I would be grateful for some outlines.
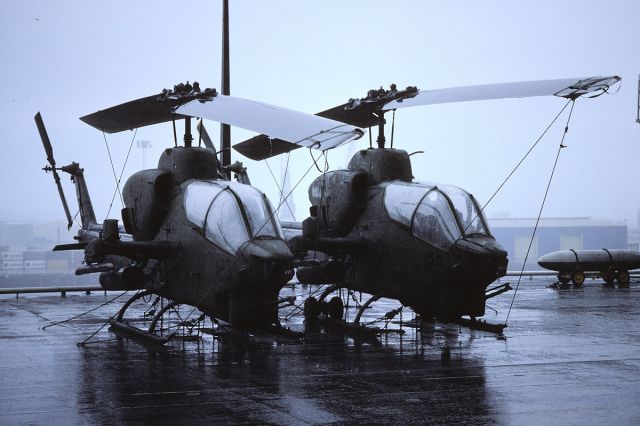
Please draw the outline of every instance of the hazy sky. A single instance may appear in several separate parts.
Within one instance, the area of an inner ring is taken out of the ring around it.
[[[367,90],[391,84],[429,89],[487,83],[614,74],[624,78],[618,94],[578,100],[545,211],[545,216],[564,217],[589,216],[635,223],[640,205],[640,125],[635,123],[640,65],[640,1],[450,1],[231,1],[231,94],[313,113],[367,94]],[[51,176],[40,171],[46,160],[32,116],[41,110],[59,165],[77,161],[83,166],[98,218],[105,218],[115,187],[103,134],[79,121],[78,117],[117,104],[156,93],[179,82],[197,80],[205,87],[220,87],[221,1],[59,1],[5,0],[0,3],[0,75],[5,86],[0,98],[2,155],[0,220],[44,222],[64,218]],[[394,146],[426,153],[413,156],[414,175],[418,180],[445,182],[464,187],[484,203],[564,104],[564,100],[551,97],[430,106],[397,111]],[[507,212],[513,217],[536,217],[564,126],[564,120],[551,131],[487,210],[489,215]],[[153,168],[161,151],[174,143],[170,124],[140,128],[134,139],[151,141],[145,166]],[[253,182],[277,201],[276,186],[264,163],[248,161],[234,152],[234,158],[245,162]],[[135,133],[105,135],[119,174]],[[299,149],[291,156],[293,186],[311,164],[308,150]],[[308,182],[319,174],[315,169],[299,186],[295,196],[298,220],[306,217]],[[142,167],[142,152],[134,144],[123,179]],[[332,169],[344,165],[350,146],[328,153]],[[236,143],[254,134],[233,128],[232,139]],[[71,209],[77,211],[72,185],[64,178]],[[269,160],[274,173],[279,174],[280,159]],[[207,123],[217,143],[218,124]],[[117,217],[121,206],[117,200],[109,217]],[[369,146],[366,135],[355,148]]]

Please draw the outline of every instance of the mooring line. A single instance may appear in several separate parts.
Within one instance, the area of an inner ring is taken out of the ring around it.
[[[560,142],[552,169],[545,192],[539,211],[524,260],[521,271],[519,276],[505,321],[505,325],[507,324],[519,287],[526,264],[535,236],[548,194],[557,165],[560,153],[565,146],[563,143],[568,132],[568,128],[572,115],[575,104],[575,100],[571,100],[572,104],[562,137]]]

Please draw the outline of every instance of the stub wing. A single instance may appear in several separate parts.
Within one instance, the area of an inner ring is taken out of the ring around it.
[[[426,105],[484,100],[546,96],[555,96],[573,99],[585,95],[597,96],[607,91],[614,85],[620,81],[620,76],[606,76],[604,77],[574,78],[547,80],[505,83],[469,86],[420,91],[413,97],[395,100],[384,105],[383,109],[387,110]]]

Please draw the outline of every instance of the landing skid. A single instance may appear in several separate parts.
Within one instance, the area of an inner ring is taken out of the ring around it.
[[[391,334],[395,333],[400,334],[405,334],[404,330],[393,328],[383,328],[360,324],[358,323],[341,320],[336,320],[329,317],[320,317],[316,319],[318,324],[327,325],[331,327],[337,327],[344,328],[349,333],[357,336],[374,337],[386,334]]]
[[[370,326],[371,323],[363,324],[360,321],[365,310],[373,303],[381,298],[380,296],[373,296],[363,304],[359,308],[355,318],[352,323],[344,320],[345,312],[344,305],[340,297],[334,297],[327,302],[324,301],[331,293],[341,288],[339,285],[334,285],[327,288],[317,300],[313,297],[309,297],[304,304],[304,310],[305,322],[310,325],[313,324],[319,324],[342,329],[355,336],[370,338],[375,338],[379,335],[393,333],[404,334],[404,330],[394,328],[390,329],[386,327],[383,328]],[[384,317],[374,322],[383,321],[388,322],[403,309],[399,308],[386,313]]]
[[[187,305],[182,305],[156,295],[148,291],[143,291],[133,296],[125,303],[116,316],[110,323],[113,328],[134,336],[162,345],[174,339],[189,340],[200,340],[201,324],[205,318],[204,314],[191,318],[195,310]],[[144,311],[141,319],[125,319],[125,313],[134,305],[143,305]],[[150,325],[144,329],[133,324],[139,322]]]
[[[491,332],[501,336],[503,335],[503,330],[508,326],[505,324],[496,324],[487,322],[482,320],[462,318],[450,321],[461,326],[476,330]]]
[[[146,331],[140,329],[134,326],[129,325],[128,323],[122,322],[115,320],[111,320],[110,325],[115,329],[137,337],[140,337],[151,342],[162,345],[166,344],[170,340],[169,337],[161,337],[150,334]]]
[[[216,331],[206,329],[201,325],[205,319],[205,314],[193,315],[197,310],[190,306],[181,304],[156,295],[148,291],[143,291],[130,298],[123,306],[114,319],[110,321],[110,325],[115,329],[157,344],[163,345],[172,340],[193,341],[200,340],[203,333],[215,335]],[[225,327],[252,332],[263,332],[269,334],[283,336],[300,340],[305,334],[284,328],[280,324],[250,328],[240,328],[229,325],[222,325],[216,320],[212,320],[221,327]],[[139,309],[138,305],[143,305],[143,318],[129,319],[125,318],[125,313],[133,306]],[[146,326],[141,328],[135,324],[141,322]],[[282,300],[281,303],[289,302],[289,300]]]
[[[304,307],[305,318],[307,322],[321,322],[333,326],[340,326],[353,333],[364,335],[375,336],[387,333],[396,333],[403,334],[405,330],[399,329],[380,328],[370,326],[372,322],[365,324],[361,323],[362,316],[366,309],[382,297],[378,295],[372,295],[364,304],[360,305],[353,322],[348,322],[343,320],[343,307],[340,303],[340,311],[328,309],[330,304],[322,300],[338,287],[332,286],[327,289],[318,300],[312,297],[308,298],[305,302]],[[448,321],[470,329],[484,331],[503,336],[503,332],[507,325],[505,324],[495,324],[473,318],[460,318]],[[492,297],[512,289],[508,283],[489,290],[488,298]],[[388,312],[382,317],[375,321],[384,321],[388,324],[393,318],[401,312],[403,307]],[[401,321],[398,324],[405,325],[419,329],[423,326],[418,322],[412,324]],[[323,303],[325,309],[320,309]]]
[[[503,334],[503,330],[508,326],[505,324],[495,324],[480,320],[474,319],[460,318],[444,322],[438,319],[421,319],[417,316],[414,320],[400,323],[403,326],[414,328],[420,330],[423,328],[423,323],[434,323],[438,322],[443,324],[450,323],[456,324],[470,329],[490,332],[502,336]]]

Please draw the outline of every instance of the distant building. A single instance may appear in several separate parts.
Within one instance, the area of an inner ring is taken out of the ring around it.
[[[628,235],[628,246],[629,250],[633,250],[640,251],[640,211],[638,211],[637,216],[637,222],[635,228],[629,228]]]
[[[54,222],[38,224],[15,222],[0,222],[0,246],[37,246],[43,248],[52,247],[57,244],[73,241],[73,236],[77,234],[78,228],[77,224],[74,224],[71,230],[67,230],[67,225],[65,221],[56,221]]]
[[[66,243],[73,240],[73,236],[76,235],[79,228],[75,221],[70,231],[68,230],[66,221],[56,221],[34,225],[34,242],[41,243],[57,244]]]
[[[628,240],[628,249],[631,250],[640,251],[640,228],[636,228],[634,229],[629,229]]]
[[[5,222],[0,222],[0,245],[6,246],[17,245],[29,245],[33,240],[34,233],[33,232],[33,225],[29,223]]]
[[[34,225],[29,223],[7,222],[0,222],[0,276],[6,276],[20,274],[45,273],[71,273],[83,263],[84,255],[83,250],[53,252],[52,250],[55,245],[60,243],[73,242],[73,236],[77,231],[77,224],[69,231],[64,220],[42,224]]]
[[[577,217],[573,218],[541,218],[533,242],[531,236],[536,222],[536,218],[495,218],[489,219],[491,229],[495,238],[509,254],[509,270],[521,270],[528,249],[531,242],[525,270],[541,269],[537,264],[538,257],[549,252],[568,249],[628,249],[628,232],[626,223],[603,220],[595,220],[588,217]]]

